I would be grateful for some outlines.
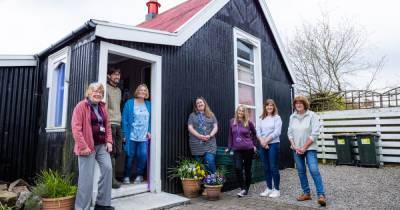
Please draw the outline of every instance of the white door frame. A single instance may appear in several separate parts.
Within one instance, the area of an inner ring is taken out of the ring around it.
[[[101,41],[100,45],[99,68],[98,82],[106,85],[107,79],[108,53],[111,53],[151,63],[151,100],[152,106],[151,113],[151,129],[152,137],[150,145],[150,162],[149,167],[150,171],[149,176],[150,186],[149,188],[150,192],[161,192],[161,115],[161,108],[162,94],[161,90],[162,84],[162,57],[160,56],[113,44],[107,42]],[[104,91],[107,91],[106,87]]]

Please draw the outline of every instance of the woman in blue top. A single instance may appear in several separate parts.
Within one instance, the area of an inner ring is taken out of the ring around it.
[[[149,100],[145,100],[149,98],[149,90],[145,84],[140,84],[136,89],[134,93],[134,98],[127,101],[124,106],[122,117],[122,126],[124,133],[124,143],[125,141],[124,149],[126,156],[124,173],[124,177],[123,184],[129,184],[130,182],[132,163],[135,157],[137,158],[137,165],[136,172],[137,176],[134,183],[139,183],[143,181],[143,176],[147,163],[147,156],[148,140],[151,139],[151,104]]]

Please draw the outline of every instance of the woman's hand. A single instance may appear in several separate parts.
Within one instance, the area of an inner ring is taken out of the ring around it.
[[[149,141],[151,138],[151,133],[147,133],[146,137]]]
[[[207,141],[209,138],[207,136],[203,135],[199,135],[199,137],[198,138],[202,141]]]
[[[299,148],[297,148],[296,151],[298,154],[304,154],[306,151],[307,150],[303,147]]]
[[[225,151],[225,153],[228,153],[230,149],[228,148],[226,148]]]
[[[272,136],[269,136],[265,138],[265,141],[268,142],[272,141]]]
[[[257,152],[257,148],[255,146],[253,148],[255,154]]]
[[[111,153],[113,149],[113,147],[111,143],[107,142],[106,144],[106,148],[107,152]]]
[[[88,156],[90,154],[91,150],[87,147],[86,148],[80,151],[80,155],[83,156]]]

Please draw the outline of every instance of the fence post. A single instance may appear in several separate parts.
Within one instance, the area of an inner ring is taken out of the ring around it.
[[[383,160],[383,156],[382,141],[380,136],[378,141],[379,147],[379,151],[380,161],[380,165],[382,166],[384,165]],[[381,123],[380,118],[378,115],[376,118],[376,129],[377,135],[378,133],[381,137]]]
[[[320,131],[320,135],[322,136],[321,138],[322,154],[322,160],[323,164],[326,164],[326,160],[325,147],[325,143],[324,128],[324,121],[322,117],[320,117],[320,126],[321,124]]]

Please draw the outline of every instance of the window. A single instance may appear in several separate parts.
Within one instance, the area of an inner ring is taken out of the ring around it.
[[[66,114],[68,94],[68,87],[69,65],[70,48],[68,47],[55,53],[48,58],[48,68],[47,83],[46,85],[49,91],[48,100],[47,124],[46,131],[49,132],[56,132],[65,131],[66,118]]]
[[[249,109],[250,113],[250,119],[254,122],[258,122],[258,117],[262,111],[262,82],[261,63],[261,59],[260,41],[255,37],[239,29],[234,28],[234,46],[235,50],[234,54],[235,78],[235,101],[236,107],[239,105],[244,105]]]

